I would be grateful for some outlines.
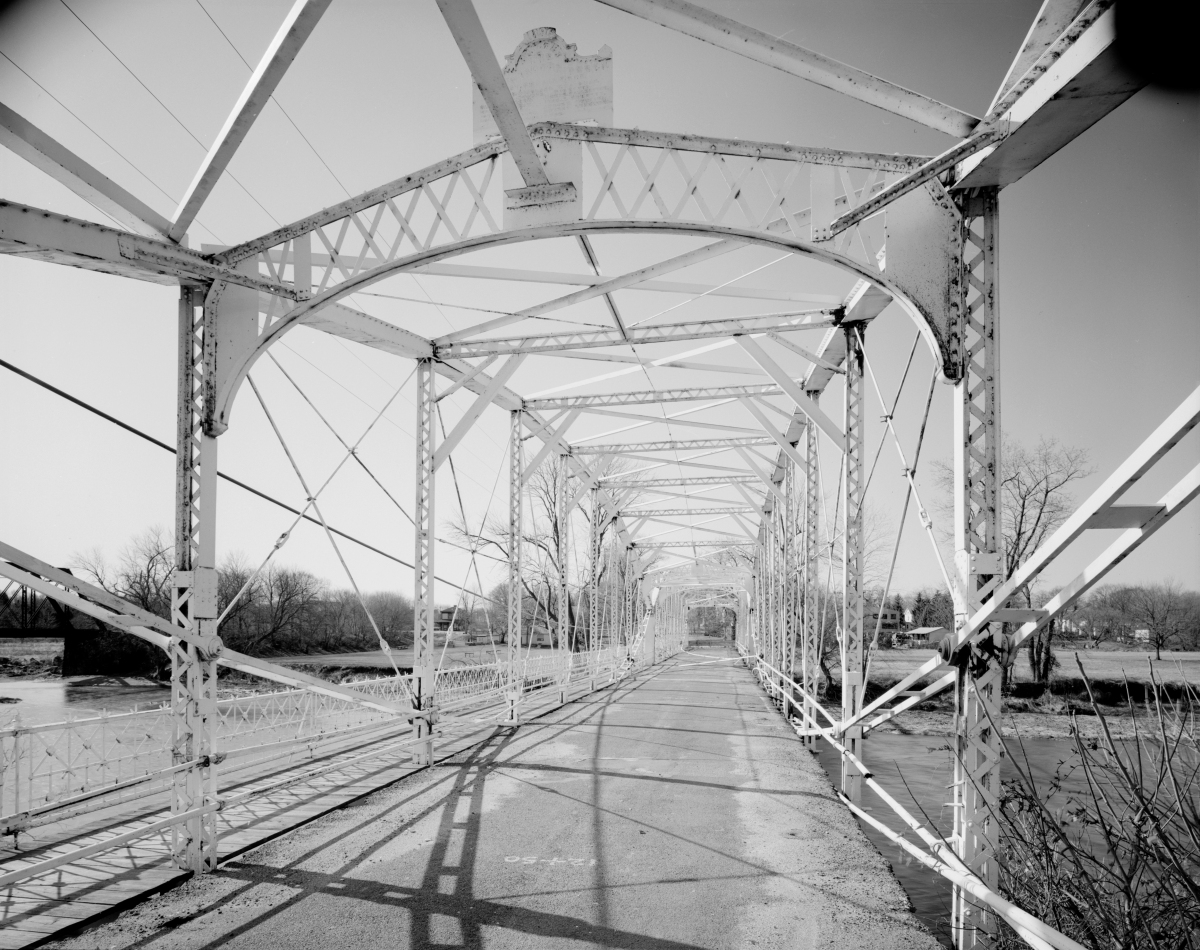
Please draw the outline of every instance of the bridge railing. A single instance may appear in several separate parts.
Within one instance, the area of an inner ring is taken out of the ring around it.
[[[46,724],[22,724],[19,719],[0,731],[0,834],[11,834],[166,791],[181,763],[172,763],[170,750],[174,716],[169,704],[154,708]],[[289,764],[320,755],[330,743],[361,733],[395,724],[395,716],[303,688],[227,696],[217,702],[216,743],[225,774],[286,759]],[[558,684],[583,675],[611,678],[625,657],[624,648],[615,646],[593,653],[559,653],[529,658],[518,665],[518,683],[522,693]],[[437,673],[437,708],[458,714],[501,698],[508,685],[506,666],[493,663],[474,666],[445,668]],[[353,681],[356,691],[396,702],[407,702],[406,676]]]
[[[171,761],[173,713],[168,703],[155,708],[48,724],[26,725],[18,720],[0,731],[0,834],[10,833],[120,803],[166,789],[178,764]],[[301,688],[229,696],[218,701],[215,733],[221,760],[244,758],[253,752],[256,765],[278,760],[271,753],[286,747],[289,761],[318,755],[326,741],[394,722],[396,717],[347,701]],[[401,681],[393,677],[354,683],[364,693],[399,702],[405,701],[406,689]]]

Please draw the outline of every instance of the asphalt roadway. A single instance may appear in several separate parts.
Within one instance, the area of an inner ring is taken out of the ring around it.
[[[229,862],[217,873],[191,881],[79,936],[52,945],[73,948],[360,950],[408,948],[645,948],[651,950],[738,948],[938,948],[914,915],[885,862],[835,797],[824,771],[765,698],[749,673],[721,647],[686,654],[526,725],[496,732],[490,740]]]

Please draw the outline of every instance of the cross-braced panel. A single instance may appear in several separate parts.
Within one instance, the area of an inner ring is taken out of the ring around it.
[[[864,646],[863,637],[864,611],[863,597],[864,569],[863,559],[864,447],[864,363],[862,326],[852,325],[845,328],[847,351],[846,362],[843,475],[843,611],[841,667],[842,713],[845,720],[851,719],[862,706]],[[853,798],[858,795],[861,783],[859,772],[844,760],[842,775],[842,789]],[[862,727],[853,727],[844,733],[844,744],[853,756],[861,754]]]
[[[960,320],[963,361],[961,381],[956,386],[955,520],[958,576],[966,603],[959,607],[960,621],[977,610],[1003,579],[1000,512],[1000,446],[998,345],[998,190],[985,188],[962,199]],[[999,797],[1001,742],[991,723],[999,721],[1003,655],[1002,642],[987,630],[970,648],[970,662],[960,663],[956,696],[955,839],[960,857],[988,886],[996,886],[998,834],[994,813]],[[989,946],[994,935],[995,920],[965,892],[957,888],[952,912],[962,947]]]

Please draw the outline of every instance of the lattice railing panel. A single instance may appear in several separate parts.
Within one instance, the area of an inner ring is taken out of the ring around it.
[[[158,772],[171,766],[172,709],[169,704],[155,709],[28,727],[16,725],[0,731],[0,815],[11,815]],[[319,738],[375,724],[385,724],[396,717],[352,702],[298,689],[225,698],[217,703],[216,742],[218,751],[223,754],[305,738]],[[397,678],[393,677],[354,683],[355,690],[400,704],[408,702],[405,687]],[[138,785],[135,795],[144,795],[160,785]]]

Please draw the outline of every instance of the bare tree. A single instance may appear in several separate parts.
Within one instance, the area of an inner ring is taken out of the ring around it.
[[[1095,588],[1088,597],[1079,603],[1077,613],[1081,630],[1087,637],[1092,649],[1099,647],[1101,643],[1114,640],[1121,641],[1129,639],[1132,634],[1132,626],[1125,604],[1127,588],[1110,585]]]
[[[1156,659],[1161,659],[1161,651],[1181,642],[1186,632],[1196,624],[1195,602],[1173,578],[1158,584],[1130,587],[1125,588],[1122,606],[1132,621],[1139,627],[1148,631],[1149,643],[1155,649]]]
[[[1011,576],[1066,519],[1073,510],[1070,485],[1092,474],[1086,449],[1062,445],[1057,439],[1043,438],[1033,450],[1005,436],[1002,449],[1002,473],[1001,494],[1006,576]],[[1027,604],[1031,593],[1026,589]]]
[[[174,541],[160,526],[154,526],[133,537],[123,548],[115,565],[110,564],[104,554],[97,549],[72,557],[72,566],[90,577],[101,588],[165,619],[170,619],[172,577],[174,569]]]
[[[262,597],[256,620],[242,647],[247,652],[259,651],[266,647],[279,648],[288,640],[306,645],[304,633],[311,631],[311,624],[304,621],[311,620],[313,611],[323,599],[327,591],[325,583],[307,571],[284,567],[270,567],[262,578]]]
[[[559,628],[557,586],[564,566],[559,563],[559,545],[565,531],[577,577],[581,576],[586,564],[588,540],[593,513],[585,506],[580,506],[578,518],[587,524],[580,536],[573,538],[572,523],[564,523],[560,517],[558,499],[562,480],[566,479],[569,493],[579,485],[561,456],[552,456],[531,475],[526,488],[528,502],[523,523],[521,584],[528,607],[521,612],[528,623],[534,615],[545,617],[556,635]],[[450,533],[467,546],[483,551],[488,549],[505,561],[510,559],[508,521],[505,515],[492,516],[477,532],[464,522],[461,513],[449,525]],[[603,586],[616,580],[610,575],[621,574],[621,565],[609,565],[607,540],[615,527],[610,520],[604,519],[601,525],[601,558],[597,581]],[[586,598],[568,593],[566,627],[575,631],[581,618],[576,615],[586,606]],[[507,588],[502,583],[489,596],[503,604],[507,602]],[[620,470],[619,463],[609,468],[609,477]]]
[[[1043,438],[1034,449],[1029,449],[1011,439],[1005,439],[1002,448],[1002,475],[1001,492],[1006,576],[1011,576],[1067,518],[1072,511],[1071,484],[1091,474],[1087,450],[1062,444],[1056,439]],[[1057,662],[1052,647],[1058,624],[1050,622],[1030,637],[1028,651],[1031,671],[1037,683],[1046,684]],[[1027,585],[1022,592],[1028,607],[1033,605],[1033,592]]]
[[[1001,452],[1002,460],[1000,494],[1005,577],[1010,577],[1068,517],[1073,509],[1071,486],[1092,473],[1087,450],[1065,445],[1055,438],[1043,438],[1032,449],[1004,434]],[[1043,671],[1047,679],[1055,664],[1052,644],[1057,625],[1050,623],[1028,639],[1030,663],[1036,679]],[[955,482],[952,468],[943,462],[936,466],[938,483],[942,491],[941,509],[952,512]],[[1028,608],[1033,606],[1034,592],[1028,586],[1019,593]]]

